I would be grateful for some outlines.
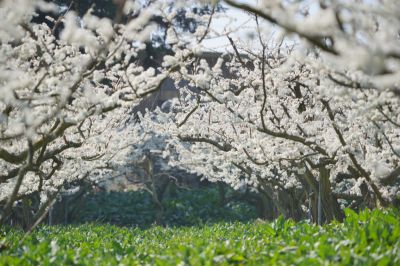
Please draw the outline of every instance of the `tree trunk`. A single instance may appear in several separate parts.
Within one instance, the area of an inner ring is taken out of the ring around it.
[[[320,190],[319,193],[321,201],[321,208],[323,212],[322,218],[322,222],[329,222],[333,220],[343,221],[344,217],[344,214],[339,205],[337,199],[333,194],[331,187],[331,184],[329,178],[330,172],[325,166],[321,166],[319,169],[320,174],[319,187]]]
[[[259,193],[257,199],[257,204],[258,216],[263,219],[270,220],[272,220],[276,218],[275,215],[275,207],[273,203],[272,199],[263,193]]]
[[[297,221],[301,220],[305,217],[304,213],[301,207],[301,201],[295,198],[295,192],[290,190],[284,190],[279,188],[277,189],[273,189],[267,184],[262,184],[262,189],[265,194],[272,199],[273,203],[277,208],[279,213],[283,215],[286,218],[291,218]]]
[[[217,184],[218,188],[219,198],[219,207],[222,207],[227,203],[226,192],[224,185],[222,182],[218,182]]]

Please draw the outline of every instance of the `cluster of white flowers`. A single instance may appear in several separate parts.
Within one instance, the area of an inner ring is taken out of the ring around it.
[[[201,44],[206,34],[217,34],[209,29],[212,15],[187,14],[204,22],[192,36],[175,28],[172,22],[166,33],[166,41],[174,54],[165,56],[159,69],[145,69],[134,61],[153,28],[149,21],[154,11],[170,23],[177,14],[174,10],[167,14],[166,2],[156,2],[124,25],[116,25],[110,20],[87,14],[80,20],[73,12],[68,12],[62,20],[65,26],[58,40],[47,25],[30,24],[34,9],[53,10],[54,6],[38,1],[20,0],[18,7],[9,0],[0,1],[0,199],[7,207],[16,199],[34,192],[48,193],[58,191],[63,184],[84,178],[96,179],[107,176],[116,170],[127,172],[131,161],[139,159],[143,151],[162,151],[170,166],[176,166],[202,175],[209,180],[226,182],[236,189],[251,189],[262,193],[271,200],[279,211],[288,217],[303,218],[307,209],[316,220],[316,209],[322,209],[326,220],[342,218],[340,203],[358,207],[388,206],[399,198],[400,154],[400,50],[399,45],[400,7],[395,0],[375,1],[292,1],[257,1],[254,5],[232,0],[224,0],[225,4],[244,10],[255,16],[256,26],[253,41],[257,43],[250,48],[231,38],[232,48],[213,62],[201,58]],[[169,112],[159,109],[140,118],[140,128],[132,120],[132,108],[140,102],[139,98],[157,89],[168,76],[174,78],[179,89],[179,99],[171,100]],[[269,31],[262,30],[269,22],[281,30],[274,45]],[[129,0],[124,8],[130,11],[138,7]],[[194,4],[178,1],[177,6]]]
[[[65,185],[84,178],[95,179],[109,175],[119,166],[123,166],[132,145],[141,138],[132,121],[132,109],[140,102],[140,97],[158,89],[160,83],[165,79],[165,75],[157,75],[154,70],[144,71],[138,68],[135,58],[143,46],[139,42],[146,39],[150,16],[140,16],[135,19],[131,19],[127,27],[117,24],[106,18],[98,18],[89,12],[82,18],[78,18],[72,10],[60,17],[63,27],[59,39],[53,34],[54,30],[44,23],[38,24],[30,22],[36,9],[47,12],[57,10],[57,6],[41,1],[22,0],[17,3],[7,0],[0,3],[1,24],[0,29],[0,201],[3,208],[0,217],[2,222],[15,201],[35,193],[41,193],[43,202]],[[143,10],[144,14],[150,12]]]
[[[384,206],[398,203],[400,170],[399,165],[400,105],[399,88],[400,66],[398,29],[400,22],[398,15],[399,6],[392,1],[384,1],[384,4],[341,1],[327,4],[310,3],[314,8],[304,15],[304,7],[280,1],[268,1],[268,7],[257,7],[233,1],[224,1],[230,5],[241,8],[279,26],[288,33],[299,35],[305,45],[290,46],[290,41],[280,42],[273,47],[261,29],[257,28],[259,50],[249,49],[234,43],[229,56],[222,55],[218,63],[208,63],[204,60],[197,60],[188,67],[181,66],[179,73],[175,75],[176,81],[189,80],[189,85],[180,90],[180,99],[172,101],[173,111],[166,114],[158,110],[158,121],[145,116],[142,121],[148,129],[169,136],[169,145],[174,147],[178,156],[168,163],[201,174],[211,181],[223,181],[238,189],[247,186],[266,194],[283,214],[297,218],[304,217],[300,210],[319,208],[317,197],[321,198],[325,219],[342,219],[339,202],[344,199],[348,206],[365,207]],[[180,63],[182,58],[169,56],[168,61]],[[176,55],[185,52],[176,48]]]

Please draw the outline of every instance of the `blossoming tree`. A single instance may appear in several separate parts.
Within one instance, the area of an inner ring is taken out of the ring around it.
[[[0,62],[0,192],[1,211],[0,223],[5,222],[16,200],[22,200],[34,194],[40,194],[41,204],[31,208],[36,211],[34,220],[38,220],[46,211],[56,195],[69,184],[82,179],[103,177],[112,173],[117,167],[120,171],[125,152],[132,144],[140,140],[140,136],[136,134],[132,120],[132,108],[139,103],[141,98],[158,89],[174,66],[167,68],[162,74],[151,68],[144,69],[137,62],[137,55],[154,29],[149,21],[152,15],[162,11],[163,3],[147,4],[145,9],[131,1],[120,1],[120,11],[127,15],[135,14],[132,18],[128,18],[126,24],[119,24],[107,18],[98,18],[89,12],[79,18],[74,12],[67,10],[56,20],[48,16],[55,26],[52,28],[45,24],[31,23],[36,10],[59,13],[56,5],[43,1],[0,1]],[[59,39],[54,35],[55,29],[63,27]]]
[[[398,204],[399,190],[400,128],[399,101],[400,54],[399,45],[399,7],[395,1],[257,1],[246,3],[228,0],[219,1],[252,14],[255,22],[253,46],[231,37],[230,30],[225,34],[231,45],[229,51],[212,64],[198,56],[203,41],[214,33],[210,27],[215,9],[205,16],[190,14],[203,22],[193,34],[179,31],[172,22],[176,12],[166,9],[163,1],[155,1],[139,12],[140,5],[129,1],[117,1],[120,5],[119,12],[135,14],[123,25],[106,18],[98,18],[89,12],[81,18],[69,10],[53,23],[55,28],[31,23],[35,9],[51,11],[55,6],[43,1],[20,0],[18,5],[11,1],[3,0],[0,4],[0,79],[1,83],[0,106],[0,201],[2,205],[0,223],[6,219],[15,201],[36,194],[41,194],[41,204],[36,207],[36,219],[41,217],[59,191],[67,184],[87,178],[101,178],[125,169],[137,154],[132,145],[150,138],[152,133],[168,146],[163,150],[169,164],[198,173],[212,181],[223,181],[238,189],[247,188],[260,192],[283,216],[303,219],[308,215],[317,222],[343,219],[342,207],[374,207]],[[150,22],[153,12],[159,12],[170,26],[166,32],[166,41],[173,54],[164,56],[162,67],[144,69],[137,62],[137,55],[153,30]],[[132,109],[143,97],[156,90],[168,76],[175,79],[181,97],[172,101],[170,113],[159,110],[141,117],[141,125],[148,133],[137,130],[132,120]],[[53,34],[62,22],[64,28],[58,40]],[[271,27],[277,31],[273,39],[270,34]],[[180,1],[177,5],[194,4]]]
[[[172,135],[171,144],[178,148],[179,159],[172,163],[202,174],[211,180],[221,180],[237,188],[249,186],[266,195],[285,216],[300,219],[306,216],[305,211],[317,222],[343,218],[341,206],[360,207],[372,207],[398,204],[399,160],[399,99],[398,95],[399,81],[398,33],[399,19],[394,10],[399,9],[393,1],[386,1],[382,4],[373,3],[330,1],[321,2],[307,1],[306,5],[314,9],[307,12],[301,2],[292,4],[281,1],[259,1],[259,7],[232,1],[224,1],[229,5],[248,11],[254,15],[257,26],[255,33],[258,51],[228,37],[232,45],[230,55],[220,59],[214,66],[203,60],[181,70],[176,75],[176,80],[189,79],[190,83],[181,93],[181,100],[174,103],[176,112],[158,113],[158,123],[147,122],[159,132]],[[283,30],[274,45],[265,30],[265,20]],[[298,37],[283,41],[282,36],[293,33]]]

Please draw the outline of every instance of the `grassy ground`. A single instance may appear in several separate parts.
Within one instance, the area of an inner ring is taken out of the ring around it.
[[[320,227],[303,222],[297,223],[280,219],[270,223],[258,221],[248,222],[222,222],[189,227],[151,227],[146,229],[95,224],[43,227],[35,231],[20,244],[24,232],[4,228],[0,230],[3,246],[0,256],[0,265],[119,265],[259,265],[400,265],[400,210],[366,211],[359,214],[347,210],[345,223],[334,223]]]

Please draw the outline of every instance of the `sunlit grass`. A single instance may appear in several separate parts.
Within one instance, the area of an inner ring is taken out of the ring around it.
[[[92,265],[219,265],[253,265],[400,265],[400,214],[398,210],[385,210],[363,211],[359,215],[347,209],[345,223],[332,223],[321,227],[303,222],[298,223],[280,218],[271,223],[259,221],[247,222],[222,222],[213,224],[188,227],[175,227],[165,228],[156,226],[145,229],[93,224],[66,226],[41,227],[19,244],[23,232],[14,229],[10,230],[3,228],[1,232],[2,241],[6,246],[0,254],[0,265],[64,265],[69,264]]]

